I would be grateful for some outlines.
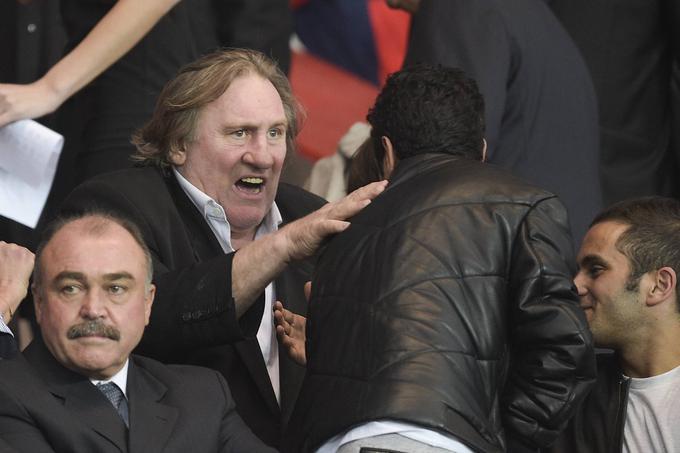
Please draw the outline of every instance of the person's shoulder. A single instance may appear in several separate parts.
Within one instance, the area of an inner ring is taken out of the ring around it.
[[[293,220],[297,218],[302,217],[319,208],[325,204],[326,200],[300,187],[283,182],[279,184],[275,201],[285,220]]]
[[[21,389],[35,388],[34,386],[37,382],[41,381],[32,366],[26,360],[22,353],[17,353],[0,360],[0,380],[5,386],[12,387],[16,386]]]
[[[116,171],[95,176],[76,187],[63,202],[60,209],[61,213],[82,212],[90,210],[108,210],[126,215],[133,215],[129,212],[135,205],[142,211],[152,211],[170,203],[170,197],[166,182],[167,176],[160,169],[153,167],[141,167]]]
[[[513,204],[523,205],[530,207],[544,200],[557,199],[556,195],[549,191],[535,185],[513,174],[508,170],[495,164],[471,160],[451,158],[437,169],[437,174],[430,177],[430,182],[437,187],[443,187],[448,186],[455,196],[464,198],[471,202],[477,201],[484,203]]]
[[[165,384],[171,387],[179,387],[183,385],[191,385],[193,388],[197,384],[206,385],[219,382],[220,376],[217,371],[207,368],[193,365],[165,364],[154,359],[134,354],[131,357],[133,361],[134,365],[144,370]]]
[[[160,168],[149,166],[126,169],[105,173],[92,177],[81,184],[81,187],[86,187],[92,185],[113,185],[122,190],[128,188],[132,190],[158,183],[168,176]]]

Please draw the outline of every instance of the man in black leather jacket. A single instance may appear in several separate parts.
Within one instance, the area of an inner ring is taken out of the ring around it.
[[[485,147],[483,101],[474,82],[457,69],[420,65],[392,74],[367,118],[372,125],[371,144],[359,151],[365,180],[389,176],[389,187],[352,220],[352,226],[329,243],[314,272],[306,333],[307,374],[284,443],[284,452],[399,452],[472,452],[534,451],[554,441],[594,382],[595,367],[591,336],[572,281],[574,262],[567,216],[561,202],[552,194],[528,184],[483,161]],[[290,336],[303,320],[294,316],[279,325],[281,337]]]

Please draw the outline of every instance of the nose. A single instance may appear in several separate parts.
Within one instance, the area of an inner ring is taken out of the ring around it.
[[[579,271],[576,275],[574,279],[574,283],[576,287],[577,291],[577,294],[581,297],[585,296],[587,294],[587,290],[585,284],[585,278],[582,271]]]
[[[100,290],[94,289],[90,289],[82,296],[80,311],[80,316],[84,319],[94,319],[103,317],[106,313],[105,302],[105,296]]]
[[[267,138],[265,133],[257,133],[252,135],[249,141],[247,149],[243,156],[243,161],[247,164],[259,169],[268,169],[273,165],[274,159],[269,149]]]

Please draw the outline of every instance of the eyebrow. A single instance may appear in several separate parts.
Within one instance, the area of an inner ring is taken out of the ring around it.
[[[54,281],[59,281],[69,279],[75,280],[81,282],[85,282],[87,279],[84,273],[80,272],[70,271],[61,271],[54,279]],[[106,274],[102,277],[106,281],[114,281],[124,279],[130,280],[134,280],[134,276],[128,272],[122,271],[121,272],[117,272]]]
[[[605,266],[603,267],[608,267],[608,263],[604,259],[597,255],[587,255],[581,259],[578,264],[579,268],[590,267],[596,265]]]
[[[108,274],[105,274],[103,278],[107,281],[112,281],[125,279],[129,280],[133,280],[135,279],[133,275],[127,272],[123,271],[121,272],[112,273]]]
[[[249,123],[240,123],[236,123],[228,124],[224,124],[221,128],[225,131],[230,131],[242,129],[250,130],[254,130],[260,128],[260,125]],[[269,129],[273,127],[281,127],[288,128],[288,123],[287,119],[281,119],[273,122],[271,124],[265,125],[265,129]]]
[[[76,280],[80,282],[85,282],[86,278],[84,274],[80,272],[68,271],[63,271],[58,274],[57,274],[53,280],[54,281],[66,280],[67,279]]]

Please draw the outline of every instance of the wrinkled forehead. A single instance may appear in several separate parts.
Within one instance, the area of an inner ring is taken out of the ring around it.
[[[99,218],[84,218],[68,223],[58,230],[45,245],[39,257],[39,263],[40,277],[55,277],[66,270],[82,272],[84,274],[103,272],[109,269],[117,269],[113,272],[125,271],[135,274],[141,270],[146,274],[146,257],[142,248],[125,228],[112,221]]]
[[[282,98],[271,81],[257,74],[249,73],[235,78],[224,92],[216,99],[204,106],[199,118],[203,119],[213,113],[229,120],[236,121],[253,121],[259,123],[282,123],[287,124],[288,120]]]

